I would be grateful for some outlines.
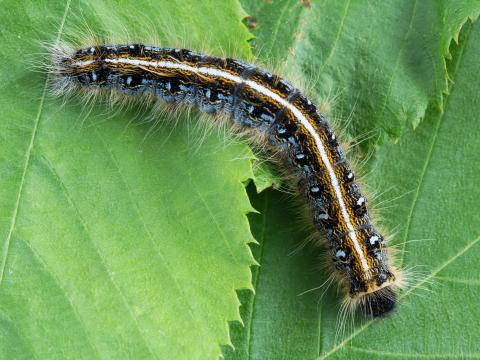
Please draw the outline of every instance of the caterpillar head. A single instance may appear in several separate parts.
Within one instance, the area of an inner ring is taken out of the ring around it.
[[[395,292],[391,286],[387,286],[376,291],[362,295],[359,300],[357,307],[364,316],[369,319],[378,318],[384,317],[391,313],[396,307],[397,301],[397,296]]]

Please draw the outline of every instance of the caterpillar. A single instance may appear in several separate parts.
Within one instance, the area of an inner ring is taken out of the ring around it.
[[[52,50],[52,71],[55,77],[54,86],[56,94],[68,94],[77,90],[92,91],[111,91],[134,96],[149,94],[165,103],[194,105],[207,114],[222,114],[230,117],[235,125],[259,135],[266,140],[278,153],[282,154],[298,181],[299,188],[308,203],[313,223],[326,239],[328,250],[339,278],[346,288],[345,300],[353,310],[358,310],[368,318],[382,317],[392,312],[397,302],[397,289],[401,284],[401,275],[392,265],[385,238],[373,224],[366,197],[361,192],[353,171],[335,133],[326,118],[302,92],[280,77],[260,68],[235,59],[215,57],[180,48],[164,48],[133,43],[120,45],[97,45],[75,50],[59,46]]]

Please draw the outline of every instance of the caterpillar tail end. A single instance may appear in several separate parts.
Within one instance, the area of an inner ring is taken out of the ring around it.
[[[365,317],[369,319],[382,318],[388,315],[393,312],[396,307],[397,301],[397,296],[391,286],[388,286],[371,293],[365,294],[361,302],[359,302],[358,307],[360,311]]]

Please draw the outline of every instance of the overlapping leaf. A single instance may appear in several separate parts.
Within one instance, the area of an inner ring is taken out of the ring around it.
[[[380,358],[453,358],[478,357],[478,309],[475,295],[479,286],[478,267],[474,259],[479,256],[480,222],[475,202],[479,195],[478,188],[473,180],[479,176],[480,165],[476,156],[480,144],[478,140],[478,58],[480,54],[480,26],[476,23],[472,28],[468,23],[458,46],[453,46],[451,67],[443,76],[453,81],[440,110],[435,100],[431,103],[425,119],[415,130],[406,129],[397,143],[388,143],[379,149],[371,166],[372,171],[368,178],[373,187],[384,193],[380,200],[386,208],[383,213],[388,226],[396,232],[395,242],[403,252],[399,260],[405,266],[414,270],[409,289],[403,293],[398,311],[387,319],[368,323],[357,318],[355,328],[336,339],[338,294],[332,289],[319,299],[322,290],[297,296],[303,292],[322,284],[329,275],[319,272],[317,254],[311,256],[307,249],[296,255],[288,256],[289,250],[302,243],[306,234],[296,229],[295,213],[290,211],[290,199],[283,199],[274,193],[265,193],[253,203],[264,212],[263,216],[256,215],[252,222],[254,234],[261,242],[257,257],[262,266],[254,275],[255,297],[244,294],[242,312],[246,328],[233,327],[237,352],[228,353],[227,358],[237,359],[258,358],[292,359],[339,358],[365,359]],[[258,29],[261,19],[257,17]]]
[[[461,26],[468,18],[476,19],[480,12],[479,2],[467,0],[451,2],[419,1],[373,1],[363,2],[347,0],[305,1],[301,3],[288,0],[262,2],[243,0],[243,4],[251,16],[255,17],[253,32],[257,37],[254,43],[258,56],[268,62],[273,61],[294,78],[301,76],[310,92],[320,100],[330,103],[332,109],[331,116],[348,125],[348,131],[355,136],[366,136],[370,139],[364,143],[373,145],[386,134],[396,139],[407,125],[417,125],[423,117],[428,106],[442,107],[442,96],[447,90],[446,58],[451,40],[457,37]]]

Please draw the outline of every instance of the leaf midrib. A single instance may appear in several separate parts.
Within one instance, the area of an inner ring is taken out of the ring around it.
[[[8,233],[3,248],[3,256],[0,268],[0,288],[3,283],[4,273],[9,253],[12,236],[15,229],[20,201],[23,193],[23,189],[27,172],[30,164],[30,160],[35,141],[44,107],[44,104],[48,88],[49,76],[47,76],[45,82],[40,100],[39,106],[36,114],[29,144],[26,151],[24,164],[13,212]],[[69,12],[71,3],[72,0],[67,0],[64,12],[57,34],[55,45],[58,44],[63,33],[65,22]]]

